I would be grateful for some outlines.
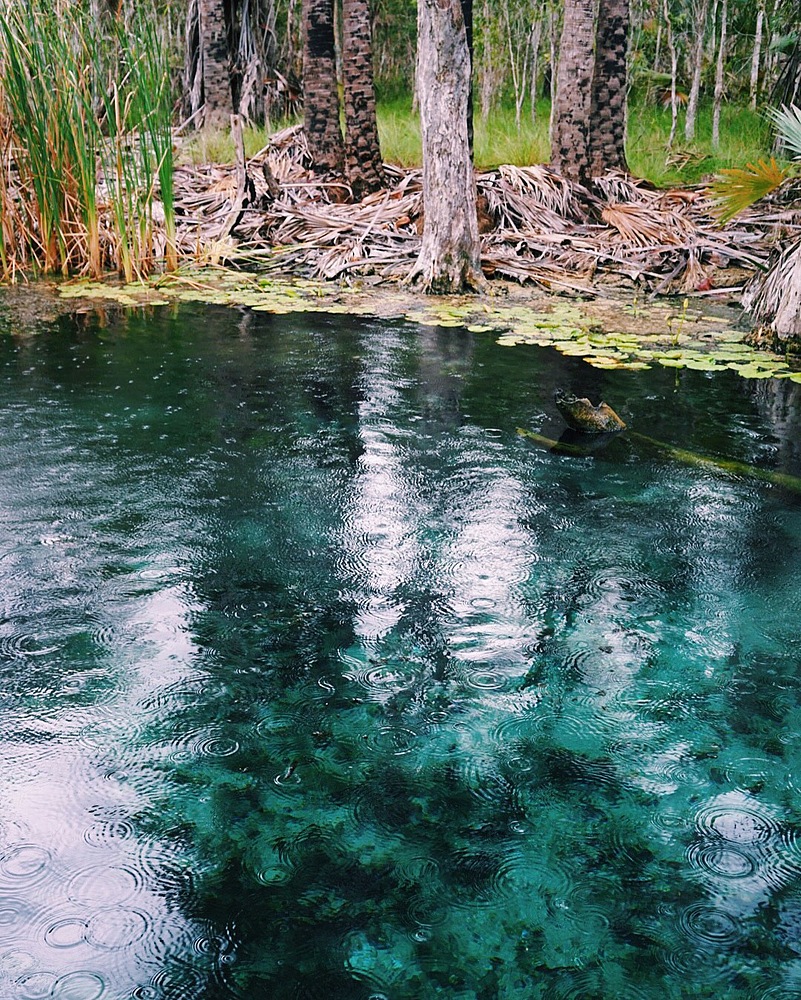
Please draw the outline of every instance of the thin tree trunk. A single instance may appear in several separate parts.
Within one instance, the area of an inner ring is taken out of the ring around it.
[[[345,147],[347,175],[355,197],[359,199],[367,193],[380,189],[386,184],[377,127],[373,64],[372,34],[369,0],[343,0]]]
[[[551,146],[551,164],[564,178],[583,184],[590,182],[590,118],[594,64],[595,6],[592,0],[566,0],[560,50],[556,101]]]
[[[659,69],[661,52],[662,36],[662,32],[663,28],[661,22],[657,25],[657,33],[655,43],[655,50],[653,68],[654,73],[658,73]]]
[[[339,117],[339,105],[335,58],[333,0],[304,0],[304,76],[303,83],[304,105],[304,129],[311,157],[316,169],[342,171],[344,166],[344,149]]]
[[[558,79],[559,43],[559,34],[558,30],[559,14],[556,9],[551,9],[549,17],[549,45],[550,67],[550,96],[551,104],[549,124],[549,142],[553,144],[554,127],[556,108],[557,104],[556,100]]]
[[[699,99],[704,55],[704,38],[709,9],[709,0],[697,0],[694,6],[694,40],[692,48],[692,56],[693,62],[691,87],[687,105],[685,121],[685,138],[688,142],[694,140]]]
[[[538,18],[532,26],[530,39],[531,51],[530,88],[531,116],[532,122],[536,122],[537,116],[539,55],[542,38],[543,22]]]
[[[466,111],[468,143],[470,158],[472,164],[474,153],[474,106],[473,93],[474,41],[473,18],[473,0],[461,0],[461,4],[468,50],[468,71],[469,75],[468,86],[467,107]]]
[[[423,182],[424,226],[421,252],[409,279],[419,278],[425,291],[444,294],[478,290],[485,284],[480,268],[480,253],[476,205],[476,188],[468,141],[467,117],[470,65],[467,32],[460,0],[418,0],[418,23],[417,87],[419,96],[423,147]]]
[[[757,107],[759,84],[759,75],[762,39],[765,15],[765,1],[761,0],[757,15],[755,30],[755,34],[751,65],[749,95],[749,100],[750,106],[754,111]]]
[[[627,114],[627,59],[630,18],[630,0],[600,0],[596,37],[596,48],[590,119],[590,173],[594,178],[614,169],[628,173],[625,145]]]
[[[712,146],[716,151],[720,145],[720,121],[724,84],[725,52],[727,36],[728,0],[722,0],[721,13],[720,35],[716,69],[712,131]]]
[[[230,74],[229,39],[225,17],[223,0],[199,0],[199,35],[201,55],[203,98],[203,124],[228,128],[229,117],[233,109]]]
[[[491,52],[492,42],[490,27],[490,13],[488,0],[484,0],[482,7],[481,22],[483,30],[482,58],[480,72],[480,88],[481,120],[486,123],[495,98],[495,71]]]
[[[672,25],[670,18],[669,0],[663,0],[663,14],[666,26],[667,46],[670,54],[671,74],[671,128],[666,148],[671,149],[675,140],[678,122],[678,99],[677,90],[678,56]]]

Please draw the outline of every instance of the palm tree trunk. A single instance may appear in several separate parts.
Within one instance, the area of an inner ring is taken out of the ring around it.
[[[590,120],[590,171],[592,176],[599,176],[610,170],[615,169],[628,173],[625,149],[628,76],[627,66],[628,37],[630,21],[630,0],[600,0],[596,39],[596,48]]]
[[[203,105],[203,124],[226,128],[233,109],[231,88],[228,26],[226,24],[223,0],[199,0],[198,8],[199,16],[199,31],[202,71]]]
[[[340,126],[338,90],[335,57],[333,0],[304,0],[303,7],[304,62],[303,79],[304,111],[304,129],[310,153],[315,169],[342,171],[344,166],[344,148]]]
[[[345,153],[347,174],[355,197],[359,199],[368,193],[383,188],[385,179],[377,125],[373,65],[372,33],[369,0],[343,0],[343,67],[345,126]]]
[[[423,182],[424,226],[421,252],[409,279],[420,278],[425,291],[442,294],[479,290],[484,284],[480,266],[475,180],[468,142],[468,96],[470,84],[470,63],[467,33],[461,0],[419,0],[417,78],[423,145]]]
[[[567,179],[587,185],[590,179],[590,153],[589,140],[594,64],[595,6],[593,0],[566,0],[560,49],[556,96],[551,145],[551,165]]]

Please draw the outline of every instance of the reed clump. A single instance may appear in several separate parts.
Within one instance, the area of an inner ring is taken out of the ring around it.
[[[10,279],[20,271],[98,276],[113,267],[128,281],[150,272],[157,264],[176,267],[172,134],[173,102],[167,52],[156,17],[141,4],[133,13],[97,19],[78,3],[31,0],[24,4],[7,4],[0,21],[0,225],[3,239],[0,260],[3,278]]]

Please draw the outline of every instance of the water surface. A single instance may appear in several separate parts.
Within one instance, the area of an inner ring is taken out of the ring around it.
[[[599,372],[547,349],[498,347],[490,336],[341,317],[282,317],[187,307],[180,312],[67,318],[36,334],[5,324],[0,344],[0,996],[12,1000],[285,1000],[744,998],[775,1000],[801,996],[801,590],[798,583],[801,495],[776,485],[675,460],[629,433],[584,457],[538,448],[516,428],[561,434],[551,395],[556,386],[608,400],[636,430],[684,448],[801,475],[799,386],[684,371]]]

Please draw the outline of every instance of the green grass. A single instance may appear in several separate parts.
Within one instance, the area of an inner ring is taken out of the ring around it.
[[[177,163],[194,165],[211,164],[229,164],[235,161],[235,151],[233,139],[229,129],[215,128],[206,128],[190,134],[182,140],[177,156]],[[248,124],[243,130],[243,134],[246,158],[254,157],[268,143],[269,134],[264,128]],[[296,124],[297,119],[273,122],[269,133],[278,131],[289,125]]]
[[[629,166],[633,173],[661,187],[695,184],[709,178],[722,169],[740,167],[770,155],[773,127],[766,116],[741,106],[723,108],[721,124],[721,148],[715,153],[711,145],[711,107],[702,107],[699,112],[695,142],[688,144],[683,139],[684,111],[680,112],[679,127],[673,149],[668,151],[666,146],[670,128],[670,110],[634,102],[629,111],[628,138]],[[505,106],[494,109],[484,123],[478,111],[475,116],[475,162],[479,169],[492,169],[505,162],[521,166],[549,161],[549,100],[538,103],[536,122],[532,122],[530,108],[524,109],[518,130],[513,107]],[[422,158],[419,117],[411,111],[409,98],[395,97],[378,104],[378,125],[383,156],[386,161],[405,167],[419,166]],[[229,163],[235,158],[232,141],[228,130],[200,131],[184,141],[180,153],[181,161]],[[263,129],[248,127],[245,131],[246,156],[252,156],[267,143],[267,135]],[[283,122],[275,126],[276,130],[292,122]]]
[[[670,110],[635,104],[629,110],[628,141],[629,166],[634,174],[647,179],[659,186],[666,186],[697,183],[724,168],[737,167],[769,155],[772,131],[770,123],[764,116],[743,107],[731,106],[723,109],[721,125],[721,148],[715,153],[711,145],[711,108],[701,108],[697,123],[697,140],[690,145],[683,142],[683,110],[680,116],[678,135],[673,150],[667,151],[666,144],[670,129]],[[480,169],[489,169],[505,162],[521,166],[549,161],[548,127],[550,111],[549,101],[541,101],[538,106],[536,123],[532,123],[529,108],[524,109],[519,130],[516,125],[513,108],[502,107],[492,111],[485,124],[478,113],[475,119],[475,162]],[[379,104],[378,117],[383,156],[386,160],[404,166],[420,165],[421,147],[418,116],[411,114],[408,101],[396,100]]]
[[[646,178],[661,187],[695,183],[705,180],[722,169],[737,168],[770,155],[773,128],[766,117],[743,106],[731,105],[721,110],[720,149],[713,151],[711,142],[712,122],[712,107],[701,107],[697,120],[695,142],[685,143],[683,134],[684,112],[680,110],[679,125],[673,149],[667,152],[666,144],[670,129],[671,110],[634,104],[629,114],[627,152],[630,168],[635,175]]]
[[[17,267],[99,276],[111,257],[127,280],[150,270],[153,262],[152,210],[158,187],[167,229],[167,266],[176,266],[172,198],[172,97],[165,43],[147,9],[138,10],[135,26],[116,20],[102,31],[80,4],[53,7],[47,0],[31,0],[27,4],[12,5],[0,22],[0,95],[2,99],[4,137],[21,180],[14,200],[5,190],[1,203],[4,247],[0,260],[5,278]],[[113,224],[102,233],[97,188],[101,169]],[[8,185],[8,167],[5,163],[3,183]],[[8,247],[15,247],[13,260]]]

